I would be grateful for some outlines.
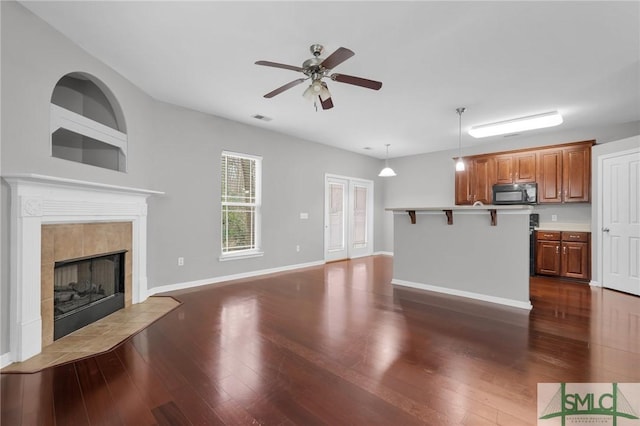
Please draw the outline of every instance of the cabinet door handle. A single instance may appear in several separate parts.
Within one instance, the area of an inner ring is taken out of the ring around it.
[[[564,246],[563,249],[563,254],[567,255],[566,254],[566,246]]]
[[[560,253],[559,252],[559,246],[557,246],[556,249],[556,254]]]

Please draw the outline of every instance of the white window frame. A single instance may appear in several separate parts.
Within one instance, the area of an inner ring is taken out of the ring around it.
[[[263,256],[261,236],[261,218],[262,196],[262,157],[253,155],[228,151],[222,151],[219,161],[221,162],[225,156],[247,159],[255,161],[255,203],[237,203],[223,202],[221,193],[220,200],[220,210],[221,214],[220,221],[220,228],[221,232],[220,239],[220,246],[221,254],[218,260],[222,261],[251,258]],[[234,251],[225,253],[223,250],[224,246],[224,238],[222,220],[223,208],[226,206],[250,206],[255,208],[255,214],[254,237],[255,247],[250,249]],[[222,189],[222,181],[220,186]]]

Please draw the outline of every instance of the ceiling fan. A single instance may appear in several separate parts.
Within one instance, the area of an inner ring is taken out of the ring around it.
[[[302,67],[295,66],[266,61],[258,61],[254,64],[301,72],[306,76],[292,81],[264,95],[265,98],[271,98],[283,92],[308,80],[312,82],[303,94],[304,97],[311,100],[319,99],[323,110],[333,108],[334,107],[327,84],[322,80],[327,77],[334,81],[358,86],[375,90],[379,90],[382,86],[381,82],[353,76],[338,73],[328,74],[331,70],[354,55],[355,53],[349,49],[341,47],[324,59],[320,57],[323,50],[323,46],[319,44],[314,44],[309,47],[313,57],[303,62]]]

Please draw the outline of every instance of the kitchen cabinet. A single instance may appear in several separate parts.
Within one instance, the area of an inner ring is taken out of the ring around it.
[[[586,232],[552,231],[536,231],[536,274],[556,276],[585,280],[590,280],[590,233]]]
[[[536,181],[536,152],[525,152],[517,154],[499,155],[495,157],[496,179],[495,183],[500,184],[523,183],[531,183]]]
[[[466,169],[462,172],[456,172],[455,187],[455,204],[460,205],[470,205],[477,201],[492,203],[492,188],[494,184],[538,183],[538,203],[559,203],[590,202],[591,184],[591,147],[595,141],[585,141],[567,144],[550,146],[533,149],[499,152],[468,157],[464,158]]]
[[[541,150],[537,155],[537,163],[538,203],[560,203],[562,200],[562,161],[563,157],[561,149],[549,149]]]
[[[536,232],[536,274],[559,276],[561,272],[560,265],[561,255],[560,257],[561,236],[561,232],[557,231],[545,231],[543,232]]]
[[[567,203],[572,202],[589,202],[591,190],[591,144],[573,147],[563,148],[563,202]]]
[[[537,154],[538,203],[558,203],[589,202],[591,190],[591,169],[590,165],[591,159],[591,142],[584,144],[540,150]]]
[[[465,171],[456,171],[456,184],[455,201],[456,205],[471,205],[478,201],[484,204],[491,204],[492,200],[492,187],[495,181],[495,161],[493,157],[489,156],[483,156],[479,157],[473,157],[465,160]]]
[[[471,178],[471,162],[465,159],[463,159],[465,166],[465,171],[455,171],[455,205],[469,205],[473,203],[471,200],[472,199]]]

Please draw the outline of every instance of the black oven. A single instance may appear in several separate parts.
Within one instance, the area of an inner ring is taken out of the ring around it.
[[[521,184],[497,184],[493,186],[493,204],[498,205],[518,205],[537,204],[537,183],[525,183]]]

